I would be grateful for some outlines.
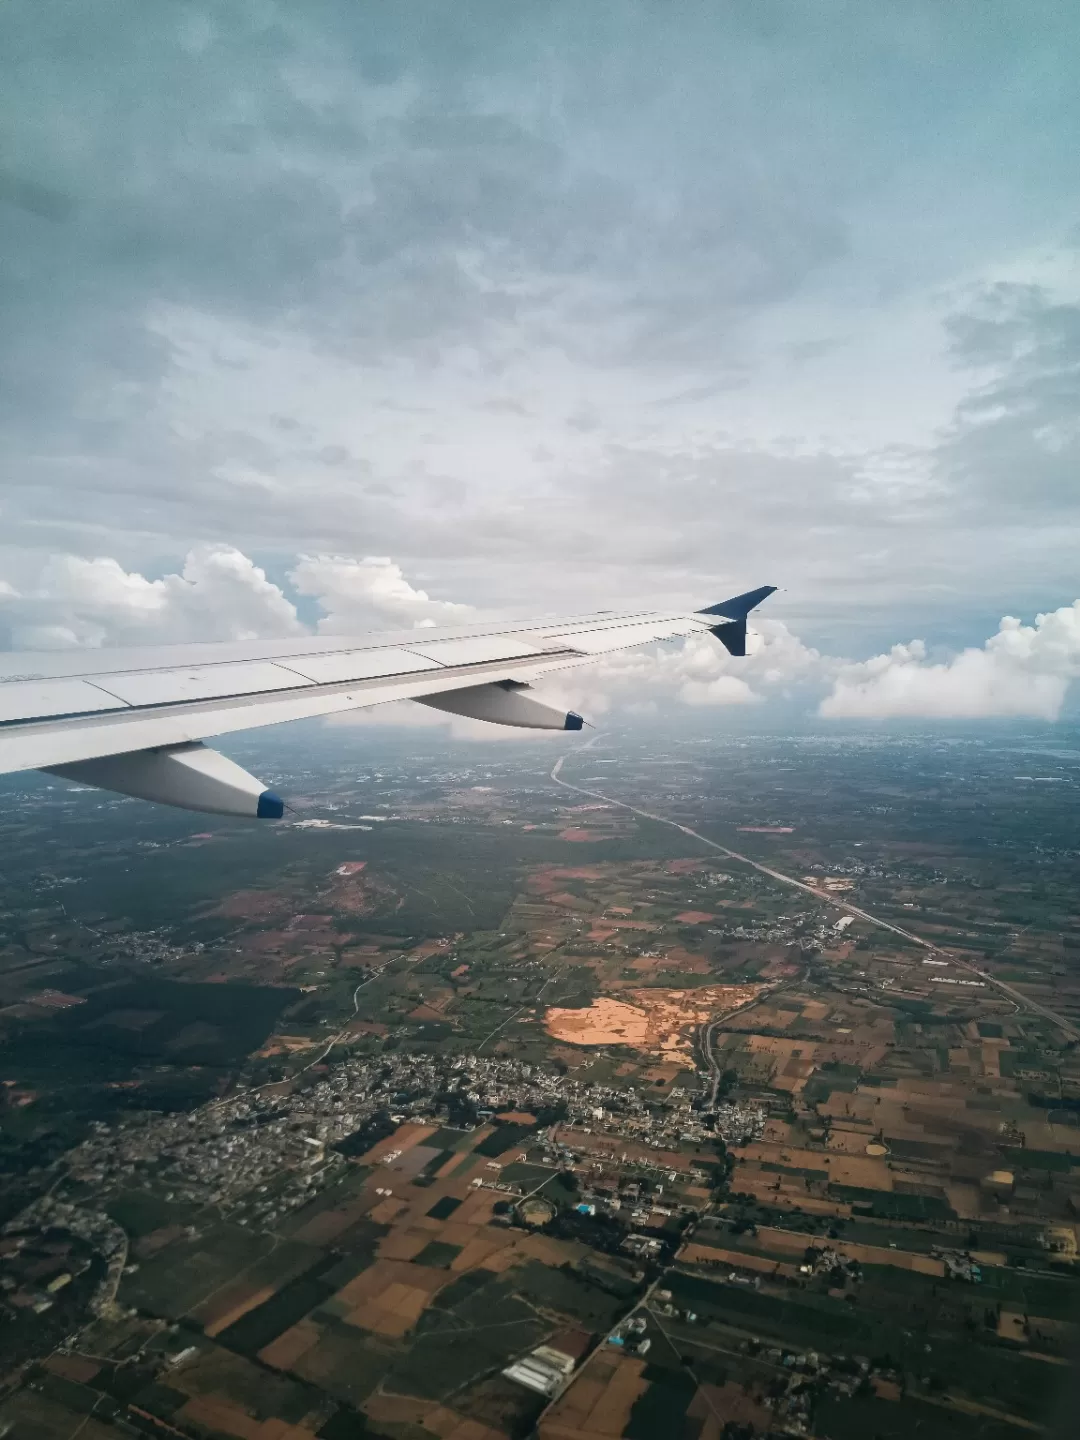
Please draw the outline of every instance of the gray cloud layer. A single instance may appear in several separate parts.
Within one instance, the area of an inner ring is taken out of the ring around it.
[[[96,639],[54,596],[73,564],[105,555],[159,587],[205,544],[239,546],[285,587],[300,554],[392,555],[414,588],[439,598],[520,612],[655,599],[702,603],[747,584],[779,579],[792,593],[776,610],[828,654],[866,654],[905,634],[979,644],[1005,609],[1032,615],[1072,599],[1078,519],[1076,402],[1079,352],[1077,10],[1053,3],[759,4],[543,3],[514,12],[494,4],[202,3],[54,6],[10,0],[0,15],[0,118],[10,142],[0,160],[0,414],[4,452],[0,570],[18,596],[54,595],[11,625]]]

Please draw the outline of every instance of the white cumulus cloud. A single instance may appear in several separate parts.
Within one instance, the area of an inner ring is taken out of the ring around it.
[[[1080,672],[1080,602],[1037,616],[1034,625],[1025,625],[1016,617],[1004,616],[996,633],[980,648],[970,647],[943,661],[930,661],[923,640],[896,645],[887,653],[841,668],[831,691],[818,708],[823,717],[867,718],[890,717],[958,718],[1025,717],[1053,720],[1060,714],[1071,682]]]
[[[1053,721],[1061,714],[1072,684],[1080,675],[1080,601],[1036,616],[1033,625],[1007,615],[986,642],[940,658],[919,638],[862,661],[831,656],[807,645],[782,622],[754,614],[746,657],[732,657],[713,637],[699,633],[682,643],[658,644],[607,656],[592,664],[541,677],[537,687],[546,696],[593,719],[680,704],[692,707],[752,706],[780,702],[826,718],[966,719],[1024,717]],[[178,570],[154,578],[124,567],[115,557],[58,554],[9,578],[0,576],[0,646],[24,650],[285,637],[310,633],[286,592],[243,552],[226,544],[193,547]],[[317,632],[339,634],[468,623],[483,614],[471,605],[435,598],[413,583],[390,556],[301,555],[288,575],[297,592],[318,604]],[[415,723],[447,723],[419,711]]]
[[[21,587],[0,583],[0,627],[6,630],[10,647],[18,649],[54,649],[147,643],[236,640],[303,633],[295,607],[259,566],[233,547],[207,545],[191,549],[180,571],[153,580],[136,571],[129,572],[113,557],[49,556],[37,574]]]
[[[692,706],[719,707],[754,704],[775,695],[787,699],[806,685],[818,685],[841,664],[805,645],[782,622],[754,617],[754,627],[748,636],[747,657],[733,657],[717,640],[706,634],[694,635],[686,641],[613,654],[598,664],[567,675],[562,684],[572,687],[577,707],[587,714],[603,714],[612,709],[675,701]]]
[[[290,572],[289,579],[301,594],[316,599],[325,613],[318,623],[319,633],[339,634],[380,626],[387,628],[423,627],[466,623],[477,615],[470,605],[432,599],[426,591],[414,587],[405,576],[400,565],[387,556],[367,556],[359,559],[340,555],[303,555]]]

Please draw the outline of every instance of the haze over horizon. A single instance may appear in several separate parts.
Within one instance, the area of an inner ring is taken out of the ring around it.
[[[622,657],[576,679],[583,707],[785,705],[830,717],[1054,717],[1067,712],[1080,657],[1076,546],[1080,524],[1080,181],[1079,13],[1060,3],[862,5],[553,3],[508,12],[492,2],[369,8],[323,0],[299,8],[268,0],[131,9],[98,0],[51,10],[14,0],[0,14],[5,151],[0,163],[0,217],[8,266],[0,344],[0,404],[6,480],[0,506],[0,645],[20,649],[389,628],[643,604],[702,605],[766,581],[786,587],[757,616],[758,652],[739,663],[710,642]]]

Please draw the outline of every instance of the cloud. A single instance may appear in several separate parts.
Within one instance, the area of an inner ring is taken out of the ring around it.
[[[10,58],[0,92],[0,217],[8,282],[0,294],[0,431],[5,459],[0,572],[20,595],[3,598],[5,632],[17,643],[113,643],[149,635],[155,614],[174,636],[291,626],[289,601],[326,632],[452,622],[477,614],[710,602],[770,580],[789,588],[768,607],[807,654],[769,647],[774,672],[657,661],[665,693],[704,707],[831,689],[840,657],[886,653],[897,634],[925,636],[931,660],[983,644],[986,615],[1031,614],[1074,595],[1079,492],[1080,285],[1076,239],[1079,6],[1057,6],[1033,25],[1028,0],[997,0],[991,25],[979,0],[682,6],[679,24],[649,0],[525,5],[509,27],[499,0],[372,6],[333,0],[173,0],[169,5],[0,4],[0,53]],[[197,600],[222,578],[178,582],[206,543],[259,558],[283,593],[243,596],[196,624]],[[119,572],[94,569],[74,607],[54,555],[111,556]],[[633,671],[609,679],[612,702],[659,691]]]
[[[0,585],[0,627],[6,628],[9,648],[45,649],[191,641],[240,640],[303,633],[295,607],[257,565],[235,548],[205,545],[190,551],[180,572],[153,579],[127,569],[110,557],[85,558],[69,554],[52,556],[28,586]]]
[[[754,617],[746,657],[734,657],[712,636],[698,634],[683,641],[614,654],[604,658],[596,665],[550,678],[572,696],[572,704],[588,716],[661,704],[697,707],[750,706],[771,698],[791,702],[819,693],[824,680],[839,664],[804,644],[781,622]]]
[[[387,556],[368,556],[358,559],[336,555],[301,556],[289,573],[289,579],[300,594],[315,598],[325,614],[318,621],[319,634],[342,634],[380,625],[384,628],[463,624],[476,617],[475,608],[468,605],[432,599],[425,591],[410,584],[399,565]]]
[[[799,597],[800,623],[820,647],[857,654],[887,642],[897,601],[934,643],[965,644],[970,615],[1046,602],[1040,584],[1070,575],[1075,457],[1067,410],[1075,348],[1062,283],[1075,211],[1076,7],[1032,23],[1025,0],[999,0],[991,26],[971,0],[886,7],[831,0],[817,14],[784,4],[687,7],[677,26],[654,4],[560,1],[526,8],[510,28],[496,0],[372,7],[327,0],[143,5],[128,13],[105,0],[60,7],[10,0],[0,8],[0,51],[11,59],[0,100],[5,147],[0,202],[9,283],[0,297],[0,411],[5,453],[4,545],[43,566],[54,552],[117,555],[126,574],[158,575],[208,539],[263,557],[283,574],[295,554],[390,554],[430,596],[466,595],[485,607],[597,606],[650,597],[700,603],[779,575]],[[389,609],[350,584],[330,600],[326,625],[380,623]],[[394,624],[450,614],[403,598]],[[1005,271],[1012,292],[989,294]]]
[[[817,713],[828,718],[918,717],[932,719],[1011,717],[1027,717],[1051,721],[1060,715],[1071,681],[1080,674],[1080,602],[1037,616],[1032,627],[1013,617],[1004,617],[996,634],[980,648],[968,648],[946,661],[929,661],[924,641],[896,645],[886,654],[842,668],[829,695],[822,702]]]
[[[547,675],[538,684],[548,698],[595,719],[668,707],[715,708],[782,705],[787,713],[814,713],[826,719],[1026,717],[1052,721],[1060,716],[1072,682],[1080,676],[1080,601],[1036,616],[1033,625],[1007,615],[984,645],[937,657],[923,639],[897,644],[870,659],[854,662],[806,644],[785,623],[759,613],[752,616],[747,657],[733,657],[709,635],[607,655],[594,664]],[[292,600],[248,557],[231,546],[202,546],[191,549],[179,571],[152,578],[109,557],[52,556],[35,574],[14,582],[0,576],[0,632],[12,649],[61,648],[285,637],[310,633]],[[433,597],[408,579],[403,567],[389,557],[300,556],[287,574],[297,594],[315,603],[315,631],[328,635],[464,624],[482,617],[474,606]],[[488,728],[455,721],[455,733],[486,734]],[[447,724],[446,719],[407,712],[416,724]]]
[[[981,527],[1004,520],[1024,527],[1043,513],[1080,522],[1080,417],[1076,402],[1080,389],[1080,303],[1062,289],[1080,289],[1076,251],[1072,251],[1072,275],[1054,287],[1032,283],[999,282],[982,288],[965,307],[945,318],[952,358],[977,376],[979,381],[958,407],[953,426],[939,453],[940,468],[972,498],[972,523]]]

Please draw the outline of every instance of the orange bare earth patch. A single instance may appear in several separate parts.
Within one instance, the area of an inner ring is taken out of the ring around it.
[[[564,1042],[582,1045],[602,1045],[627,1044],[642,1049],[648,1044],[649,1028],[648,1013],[628,1004],[601,996],[587,1008],[574,1010],[555,1008],[548,1011],[545,1020],[545,1027],[552,1038]]]
[[[256,1052],[259,1057],[267,1058],[283,1054],[290,1054],[312,1047],[316,1042],[309,1037],[279,1034],[272,1037],[265,1046]]]
[[[536,1123],[536,1117],[532,1113],[521,1111],[507,1111],[497,1115],[496,1119],[505,1122],[531,1125]]]
[[[598,831],[579,828],[569,828],[559,832],[558,838],[567,841],[578,843],[599,841],[606,838],[604,834]]]
[[[699,911],[689,910],[676,916],[676,921],[688,924],[705,924],[717,918],[713,913]]]
[[[690,1050],[691,1042],[687,1032],[753,999],[761,991],[758,985],[709,986],[694,990],[639,990],[628,992],[634,1004],[608,997],[598,997],[590,1006],[580,1009],[551,1008],[545,1018],[545,1027],[554,1040],[579,1045],[626,1045],[638,1050],[661,1054],[665,1059],[677,1059]]]

